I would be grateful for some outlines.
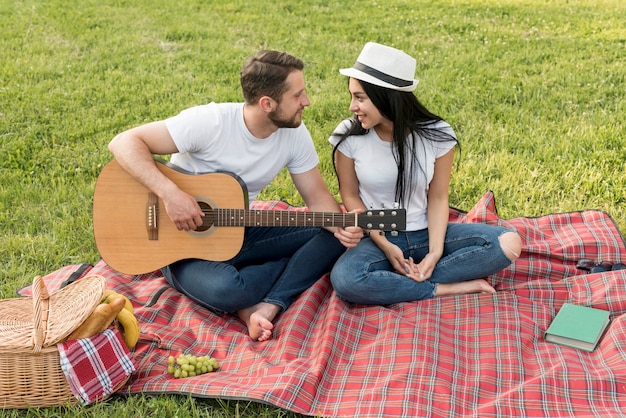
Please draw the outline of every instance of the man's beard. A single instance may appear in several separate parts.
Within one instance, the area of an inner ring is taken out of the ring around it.
[[[288,119],[283,117],[283,112],[277,109],[277,110],[273,111],[268,114],[269,119],[274,123],[276,127],[281,128],[296,128],[301,125],[302,121],[298,116],[298,114],[296,114],[291,118]]]

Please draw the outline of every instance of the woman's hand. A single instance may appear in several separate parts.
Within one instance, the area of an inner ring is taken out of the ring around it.
[[[402,250],[398,246],[387,241],[385,246],[382,249],[393,268],[397,273],[405,275],[408,273],[407,266],[408,260],[405,259]]]
[[[435,267],[440,258],[440,257],[435,255],[431,253],[427,253],[425,257],[418,263],[415,263],[411,256],[406,262],[406,275],[416,281],[421,282],[427,280],[431,277]]]

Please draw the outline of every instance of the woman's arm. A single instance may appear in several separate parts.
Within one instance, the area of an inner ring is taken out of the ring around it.
[[[362,201],[359,194],[359,182],[355,171],[354,160],[337,150],[335,154],[335,163],[339,185],[339,190],[343,204],[347,211],[358,209],[366,210],[366,207]]]
[[[417,272],[411,274],[411,277],[420,281],[430,278],[435,267],[442,255],[444,243],[449,217],[449,187],[454,155],[454,148],[444,155],[436,159],[434,175],[430,183],[427,198],[427,209],[429,244],[429,252],[417,266]]]
[[[366,211],[366,206],[361,200],[359,192],[359,183],[354,166],[354,160],[337,151],[335,157],[335,163],[339,182],[340,194],[344,205],[347,210],[361,209],[362,211]],[[406,274],[406,261],[400,248],[388,241],[384,233],[377,230],[367,230],[365,232],[384,253],[391,263],[396,271],[402,274]]]

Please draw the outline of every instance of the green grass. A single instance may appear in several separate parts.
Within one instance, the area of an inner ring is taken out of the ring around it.
[[[34,275],[48,273],[67,264],[99,260],[92,234],[91,207],[94,183],[102,166],[112,158],[105,147],[114,135],[132,126],[173,115],[187,107],[212,101],[241,101],[238,74],[243,60],[261,48],[285,49],[307,62],[306,77],[312,106],[303,115],[321,155],[321,169],[332,192],[337,193],[327,137],[339,121],[349,115],[347,84],[337,69],[352,65],[365,41],[377,41],[403,49],[417,58],[420,83],[415,93],[429,108],[451,122],[461,140],[462,153],[452,177],[450,205],[467,210],[488,190],[494,190],[500,215],[505,218],[596,208],[611,213],[622,231],[626,228],[626,121],[626,7],[621,0],[439,0],[435,1],[395,0],[357,2],[333,0],[285,1],[162,0],[0,1],[0,298],[13,297],[16,289],[31,282]],[[211,416],[215,417],[298,416],[272,407],[242,401],[198,400],[175,396],[152,398],[138,396],[108,401],[92,408],[57,408],[27,411],[27,416]],[[285,172],[260,197],[301,203]]]

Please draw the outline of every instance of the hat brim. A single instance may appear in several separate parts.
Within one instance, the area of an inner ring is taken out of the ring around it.
[[[383,81],[379,79],[354,68],[339,69],[340,74],[360,80],[375,85],[399,91],[409,92],[414,91],[418,84],[420,80],[413,80],[412,84],[408,86],[404,87],[400,87]]]

